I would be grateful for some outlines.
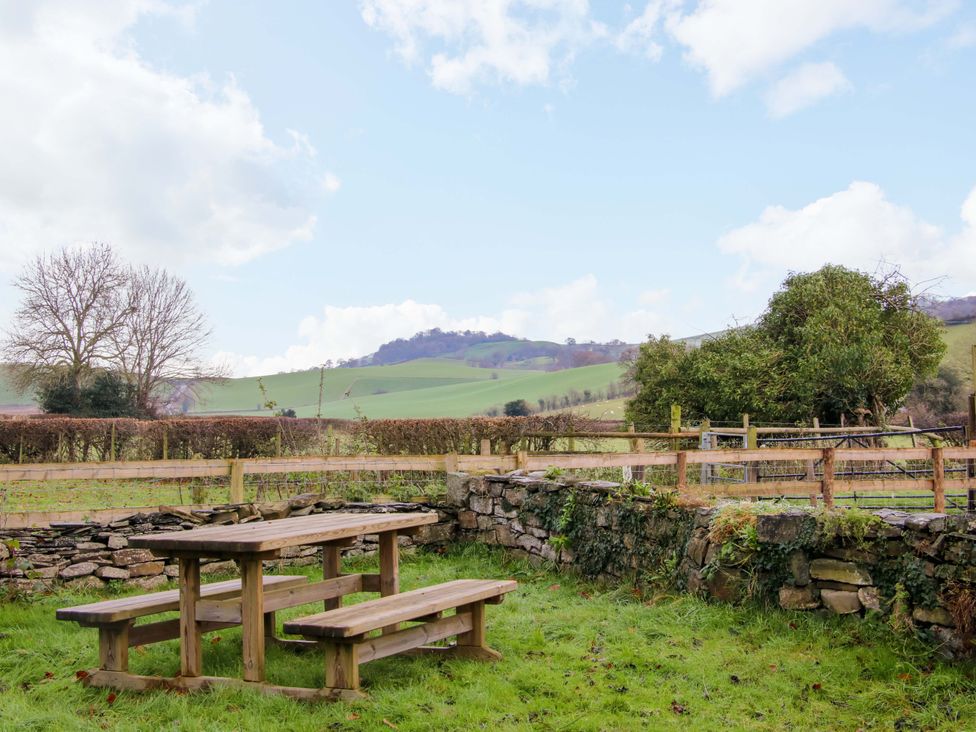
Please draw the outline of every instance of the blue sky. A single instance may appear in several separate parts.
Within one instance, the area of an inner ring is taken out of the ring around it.
[[[285,370],[365,354],[387,339],[430,327],[498,328],[528,337],[638,340],[648,333],[687,335],[753,319],[787,271],[812,269],[830,261],[872,271],[884,262],[945,296],[976,292],[976,3],[935,0],[731,0],[616,3],[578,0],[382,0],[272,3],[219,1],[189,4],[115,0],[88,4],[0,2],[0,133],[10,154],[0,169],[0,275],[8,282],[27,258],[47,249],[95,240],[112,242],[127,258],[164,265],[189,280],[215,328],[211,354],[240,374]],[[13,312],[17,293],[0,286],[0,317]]]

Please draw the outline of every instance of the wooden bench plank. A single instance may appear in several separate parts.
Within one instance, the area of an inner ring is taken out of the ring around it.
[[[510,580],[477,580],[463,579],[385,597],[289,621],[283,626],[286,633],[315,637],[347,638],[359,635],[400,622],[405,622],[446,610],[500,596],[517,588],[517,582]]]
[[[368,534],[374,534],[437,523],[438,515],[434,512],[407,512],[384,514],[357,514],[349,513],[315,514],[307,516],[224,526],[208,526],[186,531],[165,532],[131,537],[128,545],[166,553],[175,552],[191,552],[204,555],[215,553],[222,555],[237,554],[248,554],[278,550],[286,547],[322,543]]]
[[[422,645],[472,631],[472,616],[469,612],[455,615],[429,622],[423,625],[402,630],[389,634],[370,639],[358,644],[358,660],[360,664],[404,652]]]
[[[77,622],[87,625],[101,625],[179,609],[179,589],[159,592],[152,593],[58,609],[55,614],[57,619]],[[242,581],[236,579],[204,585],[201,589],[201,596],[214,600],[231,598],[240,594]],[[264,577],[264,586],[278,588],[300,585],[307,582],[307,577],[300,575],[294,576],[279,575]]]
[[[363,591],[363,574],[350,574],[313,583],[286,587],[265,592],[263,606],[265,613],[293,607],[312,602],[334,598],[340,598],[345,595]],[[224,600],[208,600],[197,603],[196,618],[199,621],[225,623],[240,623],[242,602],[239,598]]]

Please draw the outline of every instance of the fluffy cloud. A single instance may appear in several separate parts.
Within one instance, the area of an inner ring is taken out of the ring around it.
[[[841,70],[835,64],[829,63],[804,64],[773,85],[766,96],[766,105],[771,116],[775,118],[784,118],[831,95],[851,90],[852,86]]]
[[[424,62],[435,87],[459,94],[469,94],[476,84],[487,82],[509,82],[517,85],[540,84],[550,81],[554,68],[564,67],[580,47],[605,33],[603,27],[590,18],[587,0],[361,0],[362,19],[371,27],[384,32],[393,38],[397,54],[408,64]]]
[[[153,69],[138,54],[129,35],[132,27],[145,14],[167,13],[192,22],[192,10],[149,0],[119,0],[95,3],[57,2],[20,3],[0,1],[0,95],[5,108],[0,123],[4,162],[0,169],[0,267],[11,268],[34,252],[74,242],[97,240],[110,242],[135,258],[203,258],[227,264],[240,263],[311,236],[316,219],[282,181],[297,167],[308,166],[315,150],[297,132],[284,146],[270,139],[250,98],[232,79],[218,84],[203,76],[187,78]]]
[[[672,36],[686,48],[685,58],[692,64],[707,72],[712,92],[717,96],[726,95],[753,79],[786,62],[823,39],[838,32],[863,28],[875,32],[905,32],[923,28],[942,18],[957,5],[949,0],[928,0],[920,12],[913,8],[920,4],[903,0],[721,0],[701,0],[693,12],[685,14],[675,13],[669,16],[667,26]]]
[[[555,67],[565,77],[568,66],[580,49],[597,41],[609,42],[622,52],[640,55],[655,61],[662,57],[666,42],[681,48],[688,63],[707,74],[713,94],[723,96],[758,78],[764,78],[821,41],[840,32],[858,30],[889,34],[915,31],[937,22],[957,8],[957,0],[668,0],[650,0],[634,15],[628,4],[622,27],[612,31],[592,18],[587,0],[360,0],[361,14],[367,25],[392,37],[396,53],[409,65],[424,63],[435,87],[465,95],[481,83],[549,84]],[[774,116],[784,116],[847,87],[846,80],[839,68],[827,63],[804,65],[769,91],[769,106]]]
[[[497,314],[463,318],[454,317],[440,305],[407,300],[400,303],[360,307],[325,306],[321,316],[309,316],[301,320],[296,332],[299,342],[287,348],[283,354],[264,357],[223,352],[215,355],[214,361],[237,375],[258,375],[313,367],[326,361],[363,356],[374,351],[382,343],[429,329],[499,331],[518,336],[561,341],[569,337],[602,341],[619,338],[632,343],[644,340],[649,333],[663,333],[670,323],[665,307],[668,291],[659,291],[649,297],[640,296],[639,303],[644,306],[657,305],[661,310],[645,307],[619,311],[603,297],[596,277],[588,275],[567,284],[514,295],[506,308]]]
[[[736,281],[745,290],[770,287],[788,271],[810,271],[830,262],[874,272],[880,266],[897,266],[913,281],[920,282],[946,278],[946,289],[958,293],[976,278],[976,187],[968,196],[961,209],[962,229],[949,236],[940,228],[924,221],[910,209],[890,202],[879,185],[867,182],[853,182],[848,188],[794,210],[779,206],[770,206],[764,210],[757,221],[729,232],[719,239],[718,246],[723,252],[740,257],[743,264]]]

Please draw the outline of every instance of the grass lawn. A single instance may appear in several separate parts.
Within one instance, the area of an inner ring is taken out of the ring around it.
[[[75,680],[75,671],[96,665],[96,632],[54,620],[54,608],[94,600],[94,595],[71,593],[0,603],[0,730],[111,729],[128,730],[427,730],[492,729],[589,730],[686,729],[810,730],[973,729],[976,725],[976,665],[939,663],[915,640],[894,636],[884,624],[834,617],[713,605],[687,597],[664,597],[645,604],[624,590],[608,590],[568,577],[537,570],[476,545],[442,555],[420,554],[403,559],[402,576],[405,589],[461,577],[514,577],[523,584],[502,606],[488,607],[489,643],[505,655],[500,664],[393,657],[365,665],[361,676],[371,699],[353,704],[311,704],[229,689],[194,694],[121,692],[113,699],[107,690],[87,689]],[[318,654],[269,650],[268,680],[280,684],[314,686],[321,684],[322,662]],[[208,674],[240,675],[239,630],[228,630],[206,637],[204,661]],[[131,665],[134,672],[173,674],[178,670],[175,641],[131,652]],[[348,563],[362,570],[374,566],[370,559]]]

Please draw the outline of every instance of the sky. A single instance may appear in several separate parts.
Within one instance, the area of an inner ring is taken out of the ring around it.
[[[214,330],[207,357],[241,376],[286,371],[367,354],[386,341],[430,328],[496,330],[531,338],[640,342],[650,334],[693,335],[753,320],[788,273],[836,263],[874,273],[896,266],[920,288],[949,297],[976,293],[976,1],[962,0],[660,0],[627,3],[578,0],[291,0],[287,2],[122,0],[0,2],[0,322],[8,321],[19,300],[11,281],[30,258],[62,247],[107,241],[128,261],[161,265],[189,281]]]

